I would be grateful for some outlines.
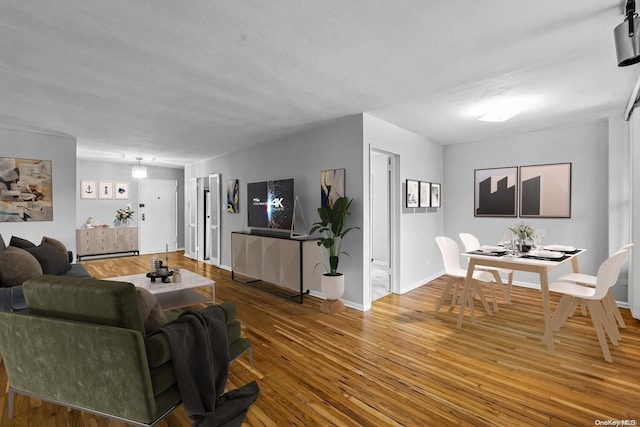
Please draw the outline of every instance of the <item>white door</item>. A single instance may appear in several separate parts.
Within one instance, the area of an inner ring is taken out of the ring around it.
[[[139,221],[140,227],[140,253],[153,253],[177,250],[177,240],[178,236],[177,223],[177,180],[141,179],[140,184]]]
[[[198,185],[197,178],[190,178],[189,182],[187,200],[187,230],[185,250],[185,256],[193,259],[197,259],[197,204],[197,189]]]
[[[206,221],[207,239],[207,260],[211,265],[220,266],[220,218],[221,214],[220,191],[220,174],[209,174],[209,190],[208,194],[209,198],[207,205],[208,209]]]
[[[394,256],[392,248],[392,244],[394,237],[393,228],[394,214],[392,209],[394,196],[393,192],[395,171],[394,172],[395,159],[393,155],[379,150],[371,149],[370,154],[370,265],[370,272],[371,302],[392,292],[393,276],[393,262]]]

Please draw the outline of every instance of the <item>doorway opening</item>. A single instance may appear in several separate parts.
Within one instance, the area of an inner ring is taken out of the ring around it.
[[[370,152],[370,228],[370,293],[372,302],[392,293],[394,288],[394,275],[395,255],[394,251],[396,211],[392,208],[398,204],[394,202],[397,194],[395,190],[397,154],[392,153],[371,147]]]

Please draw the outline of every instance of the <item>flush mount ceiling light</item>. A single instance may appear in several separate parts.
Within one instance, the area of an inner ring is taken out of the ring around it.
[[[479,116],[477,120],[489,122],[503,122],[512,118],[522,112],[530,103],[529,99],[514,97],[501,97],[486,102],[475,109],[475,116]]]
[[[141,160],[144,158],[140,157],[136,157],[137,162],[138,160],[138,165],[134,165],[132,168],[132,177],[135,178],[146,178],[147,176],[147,169],[146,167],[141,165]]]
[[[625,21],[614,28],[614,35],[618,64],[619,67],[629,66],[640,62],[640,21],[635,10],[635,0],[627,0],[625,8]]]

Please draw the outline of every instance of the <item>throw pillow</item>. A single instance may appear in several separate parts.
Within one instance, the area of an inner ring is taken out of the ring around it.
[[[147,335],[159,329],[168,322],[167,318],[160,306],[160,305],[155,296],[145,289],[137,287],[138,302],[144,323],[145,330]]]
[[[25,239],[14,236],[12,236],[10,241],[10,245],[8,246],[12,246],[16,248],[25,249],[32,248],[36,247],[36,245],[30,241]]]
[[[26,248],[25,250],[35,257],[41,266],[44,274],[50,274],[57,275],[62,274],[70,270],[71,266],[67,256],[62,254],[58,247],[46,242],[42,242],[39,246],[31,248]]]
[[[56,239],[48,237],[47,238],[46,236],[42,238],[41,244],[46,242],[47,243],[52,245],[59,249],[64,257],[68,259],[69,256],[68,251],[65,245],[60,241]]]
[[[26,251],[22,249],[9,246],[6,250],[0,252],[0,282],[4,286],[8,287],[21,285],[26,281],[35,277],[43,275],[43,271],[37,259]]]

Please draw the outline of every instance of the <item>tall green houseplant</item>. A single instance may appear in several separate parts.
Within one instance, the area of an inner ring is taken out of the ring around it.
[[[349,254],[341,250],[342,240],[346,234],[355,229],[361,229],[356,226],[346,228],[347,217],[352,213],[350,211],[353,200],[342,197],[336,200],[332,207],[324,207],[318,208],[318,214],[321,221],[314,223],[310,231],[311,234],[317,231],[325,235],[319,239],[318,245],[327,248],[329,257],[329,264],[328,275],[337,276],[342,274],[337,272],[340,256],[343,254],[349,256]]]

